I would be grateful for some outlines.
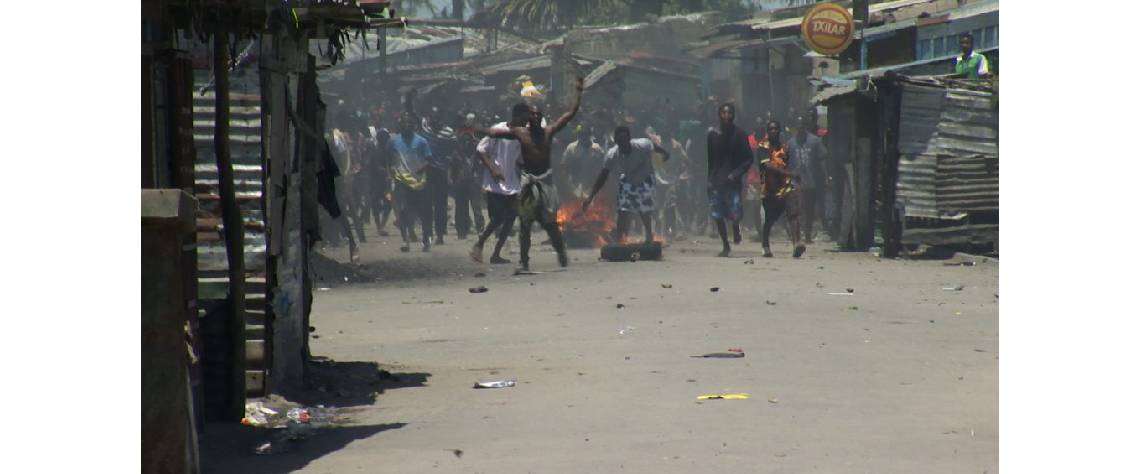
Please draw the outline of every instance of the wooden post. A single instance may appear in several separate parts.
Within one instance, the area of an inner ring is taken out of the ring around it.
[[[156,166],[154,139],[154,126],[153,77],[154,60],[152,55],[144,55],[142,61],[142,167],[141,184],[143,189],[156,188],[155,172]]]
[[[214,43],[213,67],[215,78],[215,126],[214,143],[219,182],[219,191],[227,254],[229,286],[229,335],[232,344],[229,394],[225,418],[238,422],[244,415],[245,372],[244,355],[245,350],[244,331],[244,232],[240,208],[237,202],[229,143],[229,127],[230,123],[228,35],[224,30],[215,31]]]

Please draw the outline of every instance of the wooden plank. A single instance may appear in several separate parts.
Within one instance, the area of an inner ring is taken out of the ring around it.
[[[239,421],[244,415],[244,406],[246,382],[245,372],[244,321],[243,285],[244,271],[244,237],[241,224],[241,214],[235,195],[232,164],[230,160],[229,138],[229,61],[228,32],[214,31],[213,68],[216,82],[214,144],[219,180],[219,191],[225,225],[229,286],[229,320],[226,325],[228,335],[234,348],[229,368],[232,387],[227,393],[225,416],[228,421]]]

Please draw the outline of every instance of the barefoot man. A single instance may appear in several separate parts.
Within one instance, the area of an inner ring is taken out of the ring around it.
[[[499,139],[488,136],[482,138],[477,147],[477,154],[485,169],[482,178],[482,187],[485,192],[486,202],[490,219],[489,223],[479,236],[469,255],[474,262],[482,263],[485,242],[497,232],[497,240],[490,260],[491,264],[503,264],[511,262],[501,256],[501,251],[508,237],[518,213],[518,196],[521,190],[520,171],[521,152],[519,142],[515,140]],[[530,114],[530,107],[523,102],[513,107],[511,122],[500,122],[491,128],[496,130],[505,131],[512,127],[523,127],[527,125]]]
[[[588,197],[581,207],[584,213],[591,204],[595,196],[605,183],[611,170],[619,169],[618,217],[616,235],[618,242],[623,241],[634,213],[639,215],[645,227],[645,244],[653,241],[652,223],[654,210],[655,177],[651,152],[661,153],[666,161],[670,158],[669,152],[660,146],[660,142],[645,138],[631,139],[630,129],[625,126],[617,126],[612,134],[615,144],[607,152],[602,170],[599,174]]]
[[[519,235],[520,251],[520,270],[529,270],[529,253],[532,224],[537,221],[547,233],[557,253],[559,265],[565,267],[568,263],[564,242],[556,218],[559,205],[551,168],[551,153],[553,137],[573,119],[579,109],[584,80],[580,76],[575,83],[575,93],[570,109],[547,127],[542,127],[542,112],[531,105],[528,126],[516,126],[506,130],[482,130],[492,138],[517,139],[521,147],[523,161],[521,178],[522,188],[520,195],[520,231]]]
[[[708,160],[708,185],[707,190],[710,207],[710,213],[722,242],[722,250],[717,256],[728,257],[731,248],[728,241],[726,219],[733,222],[735,227],[742,217],[742,207],[741,194],[743,177],[754,160],[746,136],[746,132],[735,124],[735,106],[731,103],[723,103],[718,110],[720,127],[709,131],[707,138]],[[734,240],[739,243],[740,235],[734,235]],[[739,234],[738,229],[734,227],[735,234]]]

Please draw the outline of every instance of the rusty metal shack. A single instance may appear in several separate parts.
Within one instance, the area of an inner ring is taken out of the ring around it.
[[[827,86],[815,97],[815,102],[827,106],[833,153],[852,157],[848,164],[854,193],[853,204],[844,213],[844,234],[848,248],[862,249],[874,245],[884,246],[884,255],[891,256],[919,245],[963,247],[982,252],[998,252],[998,79],[974,80],[954,79],[947,76],[908,76],[889,70],[869,72],[857,79]]]
[[[176,414],[159,414],[168,407],[190,407],[190,431],[200,431],[205,420],[237,421],[243,417],[245,398],[301,384],[308,355],[308,319],[312,298],[309,256],[318,235],[318,195],[327,191],[318,184],[320,175],[332,171],[322,158],[324,110],[316,80],[316,57],[308,52],[310,39],[343,38],[350,30],[402,27],[405,21],[379,14],[387,2],[373,2],[364,8],[354,2],[219,0],[196,2],[153,0],[143,2],[142,81],[142,177],[144,225],[150,209],[161,209],[165,202],[181,202],[176,218],[194,221],[195,231],[173,240],[158,232],[144,232],[144,263],[160,255],[190,254],[181,264],[144,273],[144,288],[177,293],[177,297],[143,299],[143,327],[184,327],[186,344],[174,345],[143,335],[144,358],[186,357],[186,404],[175,403],[145,388],[159,385],[145,382],[161,375],[144,369],[143,413],[156,413],[143,419],[176,419]],[[196,461],[144,455],[144,463],[156,472],[194,472]],[[185,426],[143,425],[144,440],[163,443],[171,431]],[[144,453],[181,452],[175,449],[144,449]]]

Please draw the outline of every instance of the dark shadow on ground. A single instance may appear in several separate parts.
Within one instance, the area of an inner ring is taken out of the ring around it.
[[[280,395],[289,400],[306,406],[347,407],[368,406],[374,404],[377,396],[390,389],[427,386],[427,379],[432,375],[428,373],[392,373],[383,369],[375,362],[343,362],[320,358],[316,358],[307,365],[305,386],[299,389],[282,389]]]
[[[459,277],[465,274],[469,275],[485,267],[472,262],[465,256],[432,254],[431,258],[390,258],[377,261],[364,259],[358,264],[346,263],[314,251],[311,261],[314,277],[314,286],[332,288],[363,283],[396,282],[453,277]],[[419,247],[413,247],[414,253],[419,253]]]
[[[244,426],[237,423],[215,423],[206,425],[205,432],[200,438],[200,456],[201,472],[205,474],[228,473],[252,474],[293,472],[328,454],[339,450],[355,440],[364,439],[387,430],[402,428],[406,423],[395,423],[375,425],[348,425],[314,429],[309,437],[298,441],[280,442],[279,430]],[[254,454],[254,448],[271,441],[276,449],[284,449],[284,453]],[[367,472],[366,466],[358,466],[364,470],[358,472]]]

